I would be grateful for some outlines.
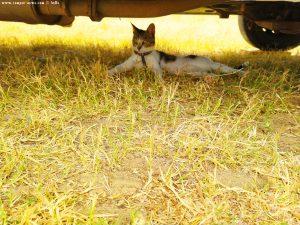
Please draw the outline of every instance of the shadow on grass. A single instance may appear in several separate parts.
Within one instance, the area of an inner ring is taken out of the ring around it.
[[[74,46],[62,45],[56,44],[58,45],[41,45],[27,46],[13,47],[15,48],[0,46],[1,61],[6,60],[17,60],[21,59],[26,60],[32,60],[33,62],[42,60],[52,59],[54,62],[57,61],[61,62],[67,59],[75,59],[79,60],[82,64],[91,63],[95,62],[95,61],[107,59],[108,63],[112,61],[116,57],[125,57],[126,53],[130,54],[129,50],[118,53],[113,49],[105,46],[88,46],[90,47],[82,46]]]
[[[117,49],[107,45],[101,45],[85,46],[81,45],[75,46],[74,45],[70,46],[62,44],[41,45],[37,43],[37,45],[13,47],[0,46],[1,60],[13,58],[28,59],[50,58],[58,60],[77,58],[81,63],[94,62],[98,60],[107,65],[112,64],[116,64],[121,62],[127,58],[131,53],[131,49],[127,48],[123,49]],[[234,65],[236,63],[243,62],[250,59],[253,65],[257,65],[263,68],[268,68],[271,66],[277,67],[275,66],[283,65],[286,67],[297,67],[299,64],[300,55],[292,56],[290,52],[273,52],[251,51],[247,51],[241,50],[240,52],[222,51],[221,53],[208,55],[214,60]]]
[[[102,72],[122,62],[131,55],[131,48],[119,49],[104,44],[88,46],[80,45],[77,46],[64,44],[50,44],[48,45],[35,44],[28,46],[22,46],[14,47],[0,46],[0,73],[10,73],[13,71],[17,71],[23,68],[23,77],[32,76],[31,72],[26,73],[33,66],[36,74],[45,67],[51,65],[57,67],[57,70],[64,69],[67,71],[69,67],[85,68],[85,71],[89,71],[90,68],[99,65]],[[251,81],[256,79],[260,76],[277,77],[281,76],[287,73],[297,79],[300,73],[299,55],[293,56],[288,52],[272,52],[250,51],[241,51],[239,52],[224,51],[219,53],[208,55],[211,59],[228,65],[234,67],[240,65],[245,61],[249,61],[250,65],[249,69]],[[179,81],[184,78],[180,76],[175,77],[168,73],[165,80],[175,81]],[[222,79],[226,81],[236,80],[239,81],[240,77],[235,75],[223,77]],[[136,76],[138,73],[128,73],[125,77]],[[199,80],[198,79],[188,79],[191,81]],[[172,51],[167,53],[173,54]]]

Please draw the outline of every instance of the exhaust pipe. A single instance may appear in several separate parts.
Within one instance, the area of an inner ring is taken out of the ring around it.
[[[174,13],[182,12],[188,10],[197,8],[204,4],[202,3],[208,1],[206,0],[147,0],[89,0],[85,1],[79,0],[66,0],[64,1],[60,1],[61,4],[54,5],[44,4],[40,5],[39,9],[41,14],[46,15],[55,15],[78,16],[89,16],[93,20],[99,21],[104,17],[133,17],[140,18],[155,17],[162,16]],[[46,2],[48,1],[41,0],[41,2]]]
[[[202,0],[118,0],[100,1],[97,5],[97,12],[101,15],[105,17],[136,17],[141,18],[162,16],[180,12],[197,8],[202,4]]]
[[[75,16],[88,16],[95,21],[99,21],[104,17],[136,17],[141,18],[162,16],[174,13],[182,12],[188,10],[194,9],[206,5],[212,4],[212,0],[27,0],[20,1],[10,0],[0,0],[0,20],[7,21],[13,21],[24,22],[32,24],[49,24],[68,25],[72,23]],[[219,0],[213,0],[214,2],[221,1]]]

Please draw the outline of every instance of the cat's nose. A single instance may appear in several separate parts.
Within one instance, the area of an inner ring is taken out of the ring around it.
[[[138,48],[139,51],[142,47],[143,46],[141,46],[136,47]]]

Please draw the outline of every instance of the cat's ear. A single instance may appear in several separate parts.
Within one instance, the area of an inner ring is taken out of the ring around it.
[[[148,27],[147,29],[147,33],[149,33],[153,38],[155,35],[155,26],[152,22]]]
[[[136,34],[137,33],[139,29],[133,24],[131,23],[133,29],[133,33]]]

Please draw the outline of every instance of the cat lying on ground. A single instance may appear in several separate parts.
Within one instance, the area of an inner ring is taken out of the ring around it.
[[[108,75],[113,75],[118,73],[130,71],[134,68],[138,68],[147,67],[160,77],[158,78],[162,79],[164,71],[167,71],[174,74],[181,73],[185,73],[194,76],[199,77],[205,75],[210,72],[218,71],[222,73],[236,73],[241,71],[246,65],[246,63],[238,68],[236,69],[220,63],[214,62],[208,58],[201,56],[192,55],[186,56],[178,56],[170,55],[160,51],[155,50],[155,26],[152,22],[148,27],[146,31],[139,29],[132,24],[133,30],[133,38],[132,42],[133,46],[133,53],[126,61],[121,64],[116,66],[108,71]]]

